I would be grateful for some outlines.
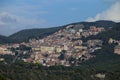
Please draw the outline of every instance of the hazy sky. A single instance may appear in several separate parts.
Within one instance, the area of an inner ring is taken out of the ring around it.
[[[52,27],[59,26],[70,23],[76,22],[87,21],[106,20],[112,20],[116,22],[120,22],[120,0],[0,0],[0,34],[5,35],[9,35],[23,29],[36,28]]]

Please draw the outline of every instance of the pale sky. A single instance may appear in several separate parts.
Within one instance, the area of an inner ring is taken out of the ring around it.
[[[92,22],[90,21],[105,20],[111,20],[116,22],[120,22],[120,0],[0,0],[0,34],[3,35],[10,35],[16,32],[24,29],[39,28],[54,27],[63,25],[75,22],[87,21]]]

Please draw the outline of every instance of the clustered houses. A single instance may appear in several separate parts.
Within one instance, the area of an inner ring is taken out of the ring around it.
[[[28,46],[27,43],[19,43],[21,44],[17,43],[19,44],[10,44],[0,45],[0,61],[5,60],[4,59],[4,57],[3,59],[1,55],[11,55],[15,56],[13,60],[14,63],[16,60],[22,60],[23,59],[24,61],[24,57],[26,57],[30,56],[31,52],[31,47]],[[11,60],[10,62],[12,62]],[[3,60],[1,60],[1,59],[2,59]],[[5,61],[5,63],[6,63],[6,62]]]
[[[8,45],[0,45],[0,54],[12,54],[12,52],[8,49]]]
[[[12,44],[8,46],[8,45],[5,47],[0,46],[0,54],[4,54],[8,52],[4,52],[5,50],[6,49],[11,48],[9,49],[13,48],[17,49],[18,54],[17,53],[17,55],[13,52],[10,54],[13,54],[17,56],[18,57],[19,57],[18,55],[19,53],[25,54],[29,54],[29,57],[25,58],[24,57],[20,58],[26,62],[40,63],[45,66],[62,65],[67,66],[76,65],[76,66],[80,64],[81,62],[90,58],[93,57],[91,54],[92,53],[96,50],[101,49],[102,43],[104,41],[96,39],[94,40],[87,40],[87,42],[82,41],[81,38],[83,37],[87,37],[91,35],[96,35],[101,32],[106,30],[102,27],[99,27],[91,26],[90,29],[84,29],[84,26],[82,25],[68,25],[66,28],[62,29],[57,32],[42,39],[36,40],[37,39],[33,39],[29,40],[29,43],[16,44]],[[27,46],[31,47],[32,50],[28,52],[27,51],[22,49],[23,48],[27,49],[24,47]]]
[[[116,46],[115,45],[114,53],[119,54],[120,56],[120,45]]]
[[[54,34],[48,36],[48,37],[41,39],[38,40],[32,39],[29,41],[29,46],[33,47],[32,48],[33,53],[30,55],[32,56],[27,59],[24,59],[24,61],[29,62],[40,63],[44,65],[44,66],[61,65],[67,66],[74,65],[79,65],[81,62],[82,61],[86,60],[92,57],[90,53],[91,53],[98,49],[101,49],[102,41],[100,40],[89,40],[86,42],[84,42],[80,39],[83,37],[87,37],[91,35],[96,35],[101,32],[105,30],[103,27],[99,27],[91,26],[90,29],[86,30],[84,30],[82,26],[82,29],[80,25],[72,26],[74,25],[70,25],[63,29],[59,30],[59,31],[54,33]]]

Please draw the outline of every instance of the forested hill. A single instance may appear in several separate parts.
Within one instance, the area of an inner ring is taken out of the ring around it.
[[[10,38],[0,35],[0,44],[9,43],[13,42],[12,41]]]
[[[91,39],[101,39],[106,42],[110,39],[108,38],[114,38],[112,39],[120,40],[120,23],[117,23],[114,25],[115,26],[110,29],[95,36],[91,36],[87,38],[86,39],[86,40]]]
[[[30,29],[22,30],[8,37],[19,42],[28,42],[29,39],[35,38],[36,39],[45,37],[52,34],[60,29],[62,27],[55,27],[51,28],[47,28],[35,29]]]
[[[55,32],[56,32],[60,29],[64,28],[69,25],[81,25],[81,23],[84,27],[85,28],[89,28],[91,26],[103,27],[107,28],[112,27],[117,23],[110,21],[98,21],[94,22],[83,22],[73,23],[58,27],[48,28],[34,29],[29,29],[23,30],[11,35],[11,36],[8,37],[16,41],[21,42],[26,42],[30,39],[32,38],[36,38],[36,39],[45,37],[54,33]]]
[[[107,28],[115,26],[116,23],[112,21],[102,20],[94,22],[84,22],[72,23],[72,25],[81,24],[83,24],[84,25],[86,29],[90,27],[91,26],[102,27]]]
[[[43,28],[29,29],[22,30],[9,36],[10,37],[0,36],[0,43],[7,43],[18,42],[16,43],[23,42],[28,42],[29,40],[30,39],[36,38],[35,39],[43,38],[54,33],[55,32],[56,32],[61,29],[66,27],[67,26],[72,25],[76,26],[74,25],[83,25],[85,29],[89,28],[90,26],[103,27],[107,28],[115,26],[116,23],[111,21],[107,21],[101,20],[102,21],[90,22],[81,22],[73,23],[57,27],[47,28]]]
[[[97,56],[93,58],[92,58],[84,63],[82,64],[84,65],[88,65],[94,67],[100,68],[104,70],[104,69],[111,70],[108,68],[112,67],[112,69],[116,70],[117,69],[118,71],[120,64],[119,65],[120,59],[120,55],[114,54],[114,48],[116,44],[109,44],[108,41],[111,37],[112,38],[116,40],[120,40],[120,23],[117,23],[113,28],[97,35],[98,36],[93,36],[86,38],[86,40],[93,39],[100,39],[104,41],[104,43],[102,47],[102,49],[98,50],[93,53],[93,55]]]

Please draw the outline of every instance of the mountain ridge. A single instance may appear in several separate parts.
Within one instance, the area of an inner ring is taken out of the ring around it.
[[[86,29],[90,27],[90,26],[103,27],[107,28],[112,27],[116,24],[116,23],[112,21],[100,20],[101,21],[91,22],[78,22],[72,23],[65,25],[56,27],[46,28],[40,28],[26,29],[19,31],[5,38],[7,39],[3,40],[2,39],[0,36],[0,43],[9,43],[18,42],[16,43],[24,42],[28,42],[29,40],[30,39],[36,38],[35,39],[47,37],[49,35],[54,34],[52,33],[59,31],[57,30],[62,29],[66,27],[66,26],[73,25],[80,25],[80,24],[84,25],[84,26]],[[9,39],[9,41],[6,40]]]
[[[12,41],[13,40],[5,36],[1,35],[0,36],[0,44],[11,43]]]
[[[112,27],[117,23],[110,21],[98,21],[94,22],[83,22],[73,23],[61,26],[57,27],[49,28],[33,29],[30,29],[22,30],[10,36],[9,37],[9,38],[17,40],[21,42],[23,41],[27,42],[29,39],[34,38],[43,38],[54,33],[55,32],[56,32],[60,29],[67,27],[65,26],[73,25],[77,25],[81,24],[85,26],[85,28],[89,28],[91,26],[104,27],[109,28],[107,27]],[[19,40],[17,39],[22,39],[23,37],[23,40]],[[31,34],[32,33],[34,34]]]

